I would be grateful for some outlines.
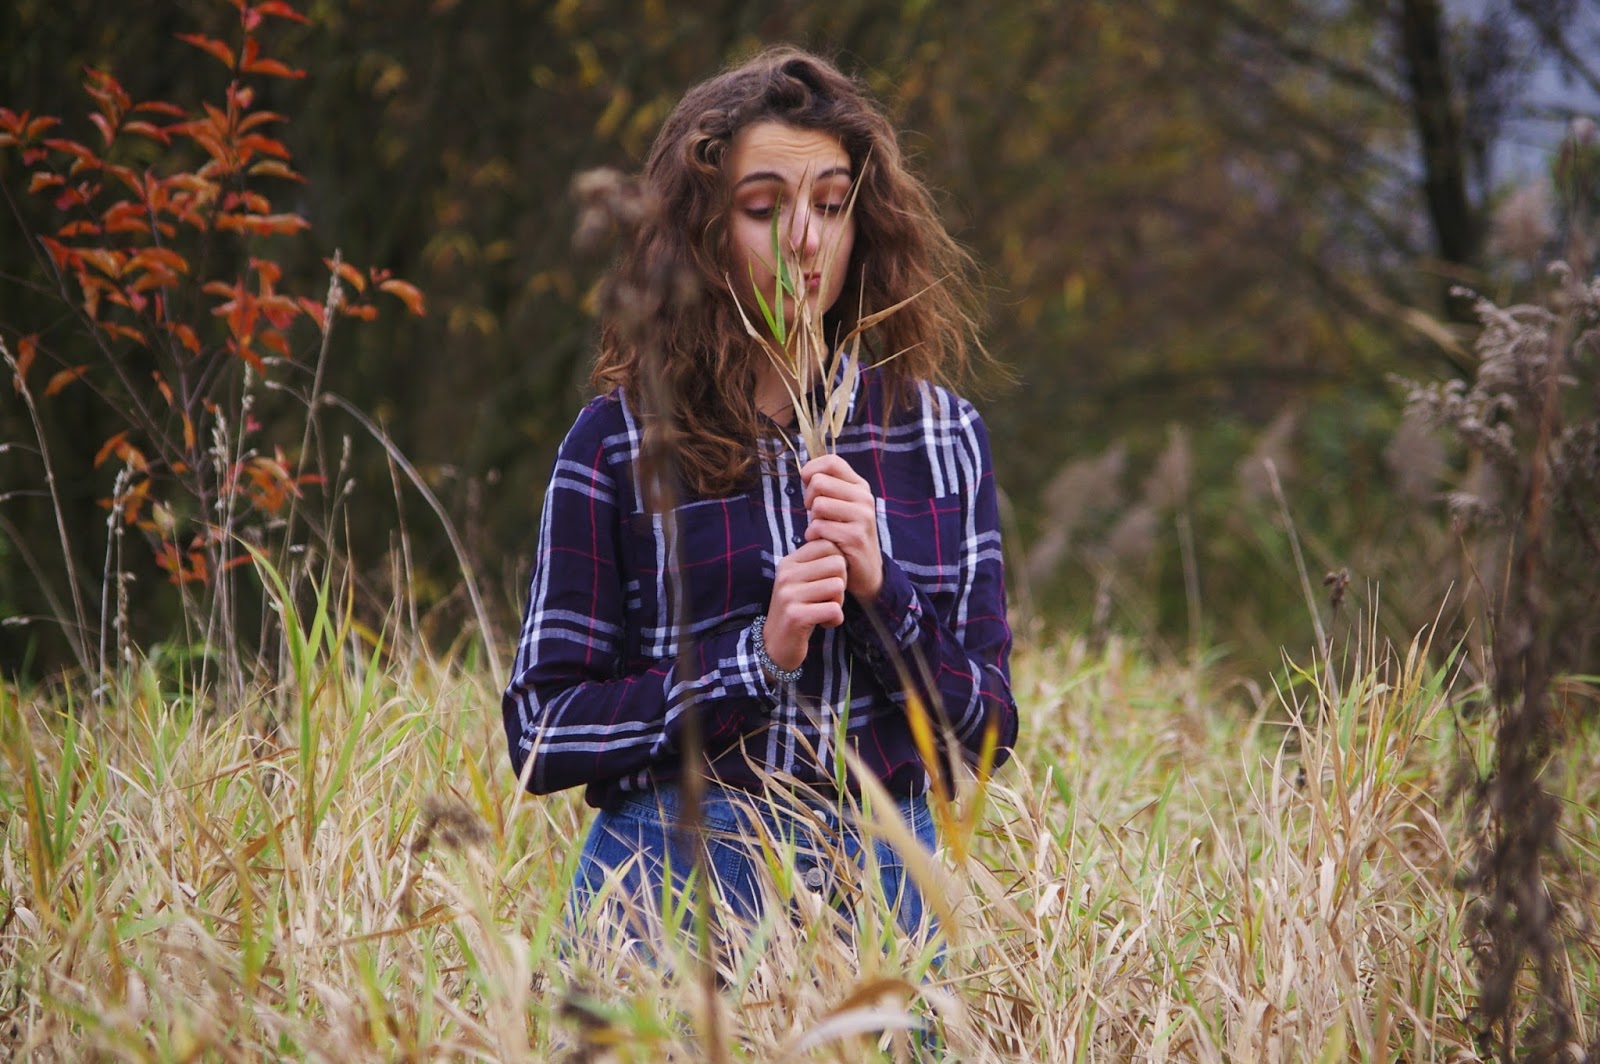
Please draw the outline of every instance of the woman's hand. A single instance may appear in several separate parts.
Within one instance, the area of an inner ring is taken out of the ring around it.
[[[843,605],[846,588],[846,560],[838,549],[825,540],[813,540],[778,561],[763,634],[769,658],[781,669],[793,670],[805,659],[813,629],[819,626],[829,628],[841,625],[844,619]]]
[[[837,455],[824,455],[811,460],[800,470],[809,518],[807,541],[831,543],[838,548],[846,563],[846,588],[861,603],[873,602],[880,590],[883,580],[883,556],[879,545],[876,500],[868,483]]]

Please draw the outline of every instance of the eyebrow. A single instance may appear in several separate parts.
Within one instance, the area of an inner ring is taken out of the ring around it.
[[[774,171],[757,171],[742,177],[733,188],[738,189],[748,184],[772,181],[787,183],[787,177]],[[812,184],[831,178],[839,176],[852,177],[850,167],[846,165],[840,165],[828,169],[818,174],[813,180]]]

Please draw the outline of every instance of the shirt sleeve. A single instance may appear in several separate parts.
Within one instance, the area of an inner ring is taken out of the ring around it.
[[[709,749],[733,741],[754,717],[765,718],[774,696],[752,650],[748,627],[707,634],[672,659],[625,666],[627,618],[619,485],[607,460],[600,405],[590,404],[561,445],[543,504],[537,553],[512,673],[501,703],[512,766],[532,792],[541,794],[618,779],[646,770],[677,752],[689,713],[699,712],[703,740]]]
[[[976,410],[963,400],[955,400],[954,421],[950,431],[961,500],[960,535],[953,552],[953,595],[939,597],[942,607],[886,552],[882,588],[870,607],[847,602],[846,632],[894,700],[904,704],[909,686],[934,708],[935,718],[960,744],[970,765],[976,763],[990,728],[996,729],[997,748],[992,768],[1006,762],[1017,739],[1018,719],[1010,679],[1011,634],[1007,614],[998,502],[986,428]]]

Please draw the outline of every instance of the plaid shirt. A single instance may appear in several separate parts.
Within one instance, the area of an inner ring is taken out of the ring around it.
[[[972,762],[991,720],[997,728],[1001,761],[1015,742],[1017,723],[1009,676],[1010,630],[1007,622],[997,499],[985,427],[971,404],[944,389],[921,384],[913,400],[889,411],[881,378],[862,373],[835,450],[870,484],[876,500],[885,578],[878,599],[866,609],[848,596],[843,627],[814,630],[799,682],[770,685],[753,652],[750,623],[768,607],[777,560],[802,543],[806,520],[799,468],[810,458],[796,436],[787,445],[774,434],[758,442],[769,460],[747,494],[688,500],[665,515],[644,506],[637,466],[643,427],[620,392],[596,398],[583,409],[560,448],[545,500],[526,613],[503,709],[512,763],[520,775],[531,755],[528,789],[544,794],[582,784],[596,807],[681,775],[681,740],[687,714],[698,710],[709,771],[722,784],[759,790],[764,770],[828,788],[834,779],[839,728],[862,760],[898,797],[923,793],[930,782],[904,713],[907,677]]]

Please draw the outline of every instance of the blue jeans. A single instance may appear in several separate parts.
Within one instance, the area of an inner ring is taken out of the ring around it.
[[[718,891],[737,919],[752,924],[759,920],[772,891],[761,837],[792,866],[795,890],[812,890],[837,903],[853,897],[873,898],[863,881],[867,867],[875,867],[883,897],[892,908],[899,927],[909,935],[925,934],[923,901],[898,852],[883,839],[872,838],[873,863],[868,866],[859,832],[841,805],[806,799],[802,810],[758,796],[707,784],[701,812],[705,866]],[[657,933],[661,903],[681,900],[694,864],[695,834],[681,822],[682,795],[675,784],[625,798],[615,809],[598,812],[581,851],[568,911],[575,917],[585,913],[613,880],[611,900],[627,908],[631,932],[650,944]],[[897,811],[925,852],[935,847],[934,824],[924,797],[900,800]],[[853,874],[856,883],[834,884],[834,876]]]

